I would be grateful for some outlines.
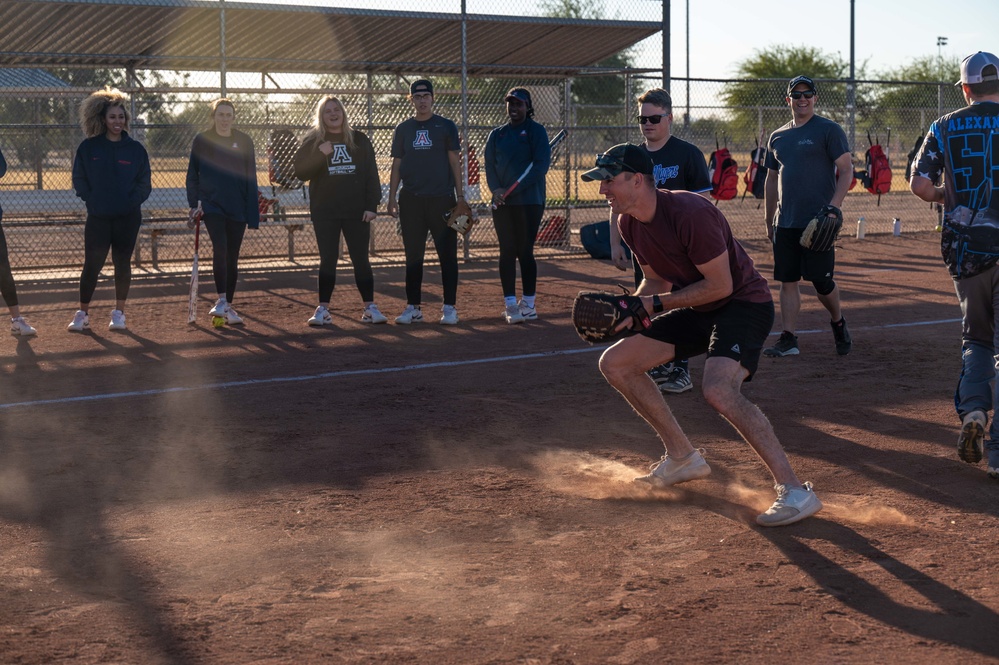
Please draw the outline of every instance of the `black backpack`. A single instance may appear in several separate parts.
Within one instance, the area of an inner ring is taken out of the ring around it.
[[[290,128],[283,127],[272,130],[267,143],[267,151],[269,167],[269,179],[272,184],[292,190],[303,188],[304,182],[295,176],[294,167],[294,157],[299,147],[299,142]]]
[[[755,199],[765,199],[765,186],[767,171],[765,165],[767,150],[765,145],[758,136],[756,139],[757,146],[751,153],[751,161],[749,166],[744,174],[743,179],[745,186],[742,199],[745,200],[747,194],[751,192]]]

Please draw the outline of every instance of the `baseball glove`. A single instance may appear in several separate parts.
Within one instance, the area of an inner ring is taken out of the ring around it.
[[[467,234],[472,227],[478,220],[473,211],[464,199],[460,199],[455,206],[443,215],[448,227],[464,235]]]
[[[813,219],[809,221],[800,239],[801,246],[816,252],[824,252],[832,250],[842,227],[843,217],[840,209],[831,205],[826,205],[821,208]]]
[[[622,294],[581,291],[574,300],[572,311],[572,320],[578,334],[584,341],[595,344],[612,341],[620,337],[630,336],[650,327],[651,320],[639,297],[630,295],[626,292]],[[615,330],[622,322],[629,319],[633,321],[632,326],[620,331]]]

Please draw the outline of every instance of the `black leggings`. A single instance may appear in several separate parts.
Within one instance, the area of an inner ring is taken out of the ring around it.
[[[91,301],[102,269],[110,249],[114,268],[115,297],[117,301],[126,301],[129,292],[131,276],[131,260],[141,223],[141,209],[120,216],[108,216],[88,215],[84,229],[85,259],[80,281],[80,303],[87,306]]]
[[[534,247],[544,210],[544,205],[501,205],[494,211],[493,218],[499,244],[499,270],[503,295],[507,297],[516,297],[516,264],[519,259],[524,296],[536,295],[537,271],[537,263],[534,256]]]
[[[0,223],[0,294],[8,307],[14,307],[18,306],[18,302],[15,285],[9,260],[6,240],[2,225]],[[2,213],[0,213],[0,219],[2,219]]]
[[[444,214],[455,205],[454,197],[419,197],[408,193],[403,189],[399,198],[399,211],[406,262],[406,288],[407,304],[420,305],[422,301],[423,267],[428,230],[432,236],[440,264],[443,290],[443,304],[455,306],[458,278],[457,243],[457,233],[446,225]]]
[[[241,246],[246,229],[246,224],[226,217],[220,214],[204,214],[204,223],[213,245],[213,275],[217,294],[225,294],[228,303],[233,301],[238,275],[238,261]]]
[[[373,274],[368,253],[368,247],[370,240],[370,224],[360,219],[317,219],[313,216],[313,224],[320,256],[320,262],[318,284],[320,303],[329,303],[336,284],[336,270],[339,258],[341,232],[345,238],[354,273],[355,280],[362,302],[373,302],[374,284]]]

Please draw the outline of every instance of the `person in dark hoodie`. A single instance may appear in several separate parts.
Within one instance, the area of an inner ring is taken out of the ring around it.
[[[492,130],[487,139],[485,150],[485,163],[487,182],[492,195],[493,217],[500,249],[499,270],[504,299],[504,318],[510,325],[538,318],[535,306],[537,264],[534,255],[534,247],[543,215],[546,198],[546,177],[550,164],[551,154],[547,133],[543,126],[533,120],[534,112],[530,92],[523,88],[512,88],[505,98],[509,122]],[[523,296],[519,303],[516,296],[516,273],[518,259],[520,263]],[[529,165],[532,169],[508,197],[504,194]]]
[[[131,272],[130,264],[142,219],[141,206],[151,193],[151,175],[148,155],[144,147],[128,135],[129,119],[128,98],[116,89],[106,88],[90,95],[81,104],[79,113],[82,128],[87,138],[78,146],[72,170],[72,183],[77,196],[86,203],[87,215],[84,233],[85,255],[80,284],[80,307],[68,327],[69,331],[82,332],[90,327],[89,309],[99,276],[110,250],[114,267],[116,305],[111,314],[109,330],[126,330],[125,305],[130,286]]]
[[[28,324],[20,314],[15,282],[13,278],[9,260],[6,240],[2,225],[0,223],[0,294],[8,308],[11,318],[11,334],[15,336],[32,336],[36,334],[36,329]],[[7,169],[7,163],[1,151],[0,153],[0,177],[5,176]],[[2,221],[2,208],[0,208],[0,221]]]
[[[238,259],[246,228],[258,229],[260,220],[254,143],[248,135],[234,128],[235,110],[233,102],[221,97],[212,103],[212,127],[198,134],[193,141],[186,180],[186,187],[192,225],[200,206],[205,226],[213,245],[213,271],[217,300],[209,313],[213,317],[223,318],[228,325],[238,325],[244,322],[232,306],[238,275]]]
[[[361,322],[379,324],[388,322],[374,302],[374,281],[368,253],[370,238],[370,224],[376,217],[376,211],[381,198],[381,188],[374,150],[369,138],[362,132],[352,129],[344,106],[337,97],[327,96],[320,100],[316,108],[315,125],[305,137],[294,158],[295,176],[309,182],[310,210],[320,256],[318,287],[318,306],[307,323],[311,326],[330,325],[333,321],[329,309],[335,285],[341,233],[345,240],[353,268],[355,281],[364,305]]]

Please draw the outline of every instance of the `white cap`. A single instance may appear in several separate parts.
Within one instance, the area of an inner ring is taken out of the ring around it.
[[[999,59],[992,53],[980,51],[968,56],[962,61],[960,70],[962,78],[954,85],[973,84],[999,80]]]

